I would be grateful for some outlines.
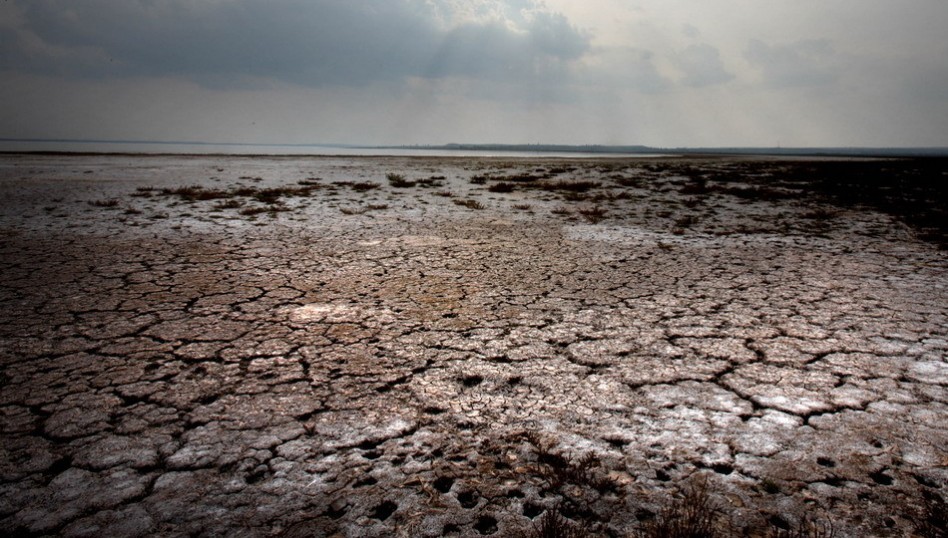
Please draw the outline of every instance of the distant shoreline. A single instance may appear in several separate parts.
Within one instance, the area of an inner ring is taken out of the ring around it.
[[[842,157],[877,157],[887,158],[948,157],[948,147],[907,147],[903,148],[847,147],[692,147],[664,148],[636,145],[497,144],[393,145],[307,144],[292,144],[173,141],[50,139],[24,139],[0,138],[0,154],[73,155],[186,155],[272,156],[467,156],[504,157],[513,156],[536,157],[634,157],[711,156]]]

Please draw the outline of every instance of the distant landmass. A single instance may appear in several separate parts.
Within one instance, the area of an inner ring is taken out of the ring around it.
[[[691,147],[663,148],[640,145],[572,145],[550,144],[463,144],[452,143],[441,145],[381,146],[377,149],[408,149],[458,151],[566,153],[619,154],[700,155],[706,154],[719,155],[773,155],[796,156],[851,156],[866,157],[873,156],[896,157],[919,157],[923,156],[948,157],[948,147],[875,148],[863,147]]]
[[[633,145],[513,144],[471,144],[453,143],[438,145],[372,145],[325,143],[265,143],[143,140],[8,138],[0,137],[0,153],[112,153],[225,154],[296,155],[338,153],[357,155],[375,151],[399,152],[403,151],[436,153],[440,151],[479,153],[527,153],[615,155],[739,155],[869,157],[948,157],[948,147],[904,147],[900,148],[836,147],[679,147],[669,148]]]

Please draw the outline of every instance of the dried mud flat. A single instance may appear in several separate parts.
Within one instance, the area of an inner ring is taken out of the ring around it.
[[[944,190],[911,187],[920,175],[943,183],[948,165],[929,161],[809,161],[752,159],[531,160],[514,159],[41,156],[0,155],[0,530],[7,535],[121,536],[542,536],[636,536],[660,536],[664,524],[698,506],[717,536],[942,536],[948,460],[948,259],[936,243],[943,238]]]

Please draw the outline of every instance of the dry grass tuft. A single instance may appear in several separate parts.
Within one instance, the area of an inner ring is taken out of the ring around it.
[[[720,511],[711,497],[708,484],[705,478],[701,477],[693,480],[680,497],[674,499],[666,506],[662,510],[655,519],[648,522],[638,530],[636,535],[640,538],[715,538],[725,536],[716,529],[716,524],[720,516]]]

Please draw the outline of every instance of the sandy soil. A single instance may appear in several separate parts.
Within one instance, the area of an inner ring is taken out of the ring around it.
[[[64,156],[3,156],[0,164],[0,531],[71,536],[529,536],[555,511],[563,526],[599,536],[626,536],[653,531],[687,494],[704,491],[719,535],[815,535],[831,526],[836,536],[906,536],[924,532],[925,517],[948,484],[948,258],[899,217],[817,193],[808,182],[821,170],[803,161],[730,159],[566,160]],[[913,162],[879,162],[882,175],[910,168]]]

